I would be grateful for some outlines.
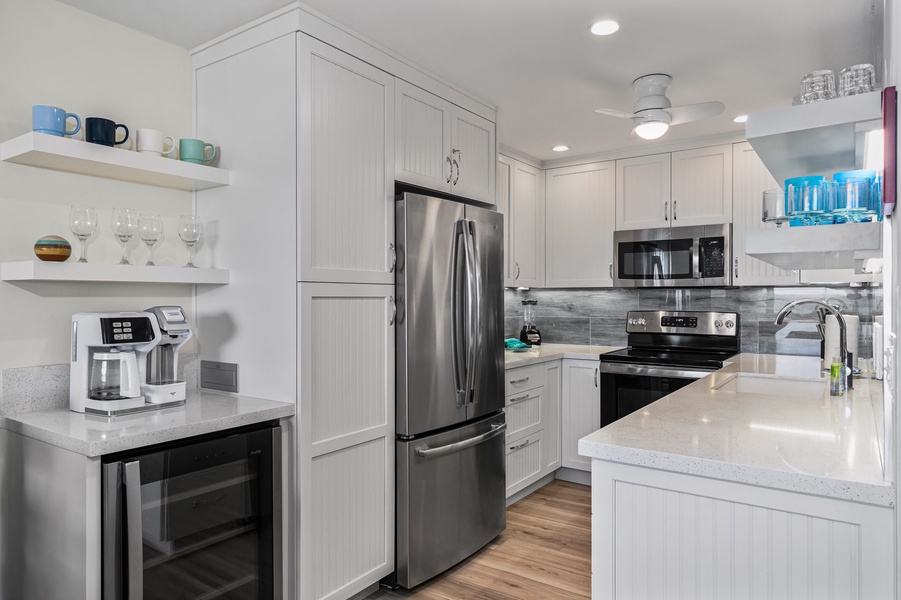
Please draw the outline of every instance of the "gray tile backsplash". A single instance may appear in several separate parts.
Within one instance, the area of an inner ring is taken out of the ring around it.
[[[845,314],[860,315],[859,358],[870,358],[872,354],[871,336],[873,317],[883,313],[882,287],[812,287],[744,287],[740,288],[642,289],[605,288],[601,289],[557,289],[505,290],[505,337],[518,337],[522,322],[522,299],[537,299],[534,315],[543,340],[548,343],[588,344],[617,346],[626,344],[625,321],[628,310],[717,310],[738,312],[741,316],[741,349],[745,352],[781,354],[820,355],[820,342],[815,305],[800,306],[779,326],[773,324],[777,312],[788,302],[802,298],[823,300],[840,307]]]

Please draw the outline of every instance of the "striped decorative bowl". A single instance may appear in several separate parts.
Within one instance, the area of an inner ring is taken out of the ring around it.
[[[72,252],[71,244],[65,239],[59,236],[51,235],[41,237],[34,245],[34,253],[41,261],[50,261],[59,262],[66,261],[70,256]]]

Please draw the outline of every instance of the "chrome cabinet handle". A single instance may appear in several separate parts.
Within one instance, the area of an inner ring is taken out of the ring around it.
[[[608,271],[610,280],[611,279],[613,279],[613,263],[610,263],[609,266]]]
[[[393,243],[389,243],[389,250],[391,253],[392,258],[391,259],[391,263],[389,269],[389,273],[393,273],[396,267],[397,263],[397,251],[395,246]]]
[[[673,219],[674,221],[677,220],[677,202],[675,199],[673,202]]]
[[[453,164],[450,156],[447,156],[446,159],[449,168],[446,183],[450,183],[452,179],[453,173]]]
[[[518,261],[515,261],[516,268],[517,270],[516,275],[514,279],[517,280],[519,279],[521,271]]]
[[[594,385],[597,389],[598,385],[598,381],[599,367],[596,367],[594,375]]]
[[[460,176],[460,166],[462,162],[462,151],[457,149],[452,150],[452,155],[456,154],[460,160],[454,159],[452,163],[456,168],[456,175],[452,184],[456,186]]]
[[[520,379],[514,380],[510,380],[509,383],[511,384],[515,384],[527,382],[529,379],[528,375],[525,377]]]
[[[388,322],[389,326],[395,325],[397,314],[397,305],[395,301],[393,296],[389,296],[389,301],[392,307],[392,315]]]
[[[526,439],[525,441],[519,444],[512,446],[508,447],[511,451],[519,449],[529,444],[530,439]]]
[[[739,261],[737,257],[734,260],[734,276],[736,279],[740,276],[738,275],[739,269]]]
[[[665,221],[668,221],[668,202],[665,202],[664,211],[664,217]]]
[[[530,398],[530,394],[527,394],[522,396],[514,398],[511,398],[509,402],[512,404],[526,400]]]

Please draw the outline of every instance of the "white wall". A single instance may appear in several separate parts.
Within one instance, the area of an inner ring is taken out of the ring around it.
[[[84,117],[101,116],[126,124],[130,129],[155,128],[175,137],[192,137],[192,68],[188,51],[51,0],[1,0],[0,13],[0,142],[31,131],[31,106],[36,103],[57,106]],[[192,211],[192,193],[83,176],[0,162],[0,261],[33,260],[33,243],[43,235],[53,234],[65,236],[76,247],[77,241],[68,230],[68,209],[71,204],[95,205],[99,216],[98,232],[88,243],[88,261],[115,264],[121,252],[110,230],[110,209],[118,204],[163,215],[166,233],[155,254],[157,264],[182,264],[187,255],[174,230],[178,215]],[[191,310],[192,289],[188,286],[163,285],[10,283],[0,281],[0,368],[67,363],[71,313],[76,311],[139,310],[155,304],[173,303]],[[146,262],[147,250],[134,238],[131,243],[133,261]]]

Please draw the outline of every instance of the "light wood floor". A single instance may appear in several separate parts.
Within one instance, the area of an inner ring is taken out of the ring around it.
[[[507,508],[506,530],[487,546],[454,568],[410,591],[382,589],[369,596],[367,600],[391,600],[412,598],[424,600],[544,600],[590,598],[590,487],[557,480]]]

